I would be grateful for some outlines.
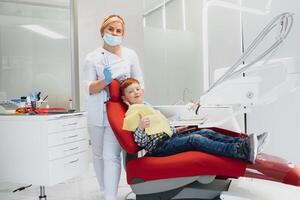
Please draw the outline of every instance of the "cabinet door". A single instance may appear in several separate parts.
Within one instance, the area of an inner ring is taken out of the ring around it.
[[[48,147],[52,147],[60,145],[74,142],[86,139],[88,139],[88,137],[87,128],[81,128],[79,129],[72,130],[61,132],[60,132],[53,134],[49,134],[48,137]]]
[[[73,155],[81,152],[88,151],[88,140],[81,140],[83,141],[79,141],[58,146],[49,148],[49,154],[48,154],[50,162],[52,160],[63,158],[67,156]]]
[[[49,174],[50,180],[49,185],[53,185],[63,181],[67,179],[72,178],[78,176],[86,170],[88,166],[88,151],[86,151],[81,153],[61,159],[57,160],[55,160],[49,163]]]
[[[86,117],[72,117],[68,118],[55,120],[50,120],[47,126],[49,135],[50,134],[55,133],[63,131],[73,130],[81,128],[87,127],[86,122]]]

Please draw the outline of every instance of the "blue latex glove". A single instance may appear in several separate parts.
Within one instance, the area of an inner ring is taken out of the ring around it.
[[[105,66],[103,70],[104,77],[104,81],[106,85],[110,84],[112,81],[112,74],[110,70],[110,67],[109,66]]]

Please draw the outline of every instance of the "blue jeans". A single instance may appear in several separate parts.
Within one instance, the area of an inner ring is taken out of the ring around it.
[[[175,154],[187,151],[197,150],[198,151],[202,151],[210,153],[234,158],[238,158],[242,160],[247,160],[249,155],[249,150],[245,149],[239,150],[239,148],[244,148],[248,147],[245,144],[246,140],[238,137],[234,137],[225,135],[214,131],[209,129],[203,129],[195,131],[181,134],[175,134],[171,137],[163,140],[157,143],[157,147],[149,154],[152,156],[166,156]]]

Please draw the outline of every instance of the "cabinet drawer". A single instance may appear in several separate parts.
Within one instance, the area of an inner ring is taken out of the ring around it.
[[[87,121],[86,117],[71,117],[73,118],[60,119],[49,121],[47,126],[49,134],[58,132],[62,131],[73,130],[75,129],[87,127]]]
[[[56,160],[49,163],[49,169],[50,185],[53,185],[66,180],[67,179],[72,178],[78,176],[88,169],[88,151],[86,151],[75,155],[69,156],[65,158]]]
[[[89,150],[88,149],[88,140],[82,140],[80,141],[71,143],[54,147],[50,147],[49,150],[49,160],[53,160],[65,157],[71,155],[81,152]]]
[[[87,128],[80,128],[82,129],[77,129],[68,131],[60,132],[53,134],[48,135],[48,147],[51,147],[63,144],[70,143],[88,138]]]

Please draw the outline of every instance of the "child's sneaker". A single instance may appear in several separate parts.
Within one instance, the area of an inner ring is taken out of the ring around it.
[[[252,163],[255,163],[255,161],[258,151],[258,140],[256,134],[250,134],[247,139],[247,141],[249,148],[249,156],[248,161]]]
[[[264,146],[268,143],[269,139],[269,134],[268,132],[264,132],[262,133],[258,135],[257,134],[258,146],[258,153],[262,152]]]

